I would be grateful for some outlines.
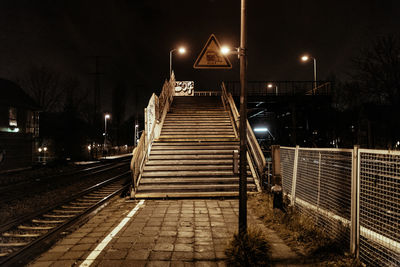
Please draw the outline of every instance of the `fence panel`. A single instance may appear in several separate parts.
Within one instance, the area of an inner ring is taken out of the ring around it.
[[[348,248],[350,242],[351,198],[352,150],[334,149],[311,149],[301,148],[299,152],[295,198],[295,206],[299,208],[303,213],[314,217],[315,222],[320,226],[323,231],[339,241]]]
[[[282,179],[282,183],[283,193],[289,196],[290,198],[292,191],[292,182],[294,163],[295,152],[295,148],[287,147],[280,147],[280,159]]]
[[[359,149],[359,171],[358,175],[359,183],[359,212],[360,234],[360,258],[362,262],[372,266],[400,266],[400,152]]]

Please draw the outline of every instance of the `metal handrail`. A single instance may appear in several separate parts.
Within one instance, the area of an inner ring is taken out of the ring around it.
[[[147,137],[149,132],[143,131],[137,146],[133,151],[133,154],[130,166],[132,178],[132,186],[131,197],[136,193],[139,186],[141,175],[146,161],[147,161],[153,141],[159,137],[165,118],[173,99],[173,85],[175,81],[174,75],[172,75],[170,81],[165,81],[161,92],[159,97],[156,96],[155,107],[156,113],[152,125],[151,129],[146,130],[151,132],[148,139]]]
[[[263,175],[265,166],[266,166],[266,161],[261,149],[253,132],[247,119],[247,128],[246,135],[248,151],[248,155],[251,160],[248,164],[254,164],[256,168],[255,168],[259,181]],[[238,132],[239,128],[239,122],[240,116],[233,99],[231,93],[228,93],[224,83],[222,83],[222,99],[229,112],[233,119],[235,123],[234,124],[235,132]]]

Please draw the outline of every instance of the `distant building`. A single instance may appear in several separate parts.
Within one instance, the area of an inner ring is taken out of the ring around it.
[[[18,169],[23,169],[32,166],[33,158],[33,152],[35,148],[35,138],[39,133],[39,112],[40,108],[31,97],[24,92],[17,84],[8,80],[0,79],[0,173],[6,171]]]

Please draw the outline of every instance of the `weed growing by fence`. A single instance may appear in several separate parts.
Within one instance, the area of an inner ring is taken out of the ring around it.
[[[257,228],[252,228],[250,227],[245,235],[240,236],[237,232],[233,238],[230,242],[225,252],[227,259],[226,261],[228,266],[270,266],[270,246],[268,242],[266,237],[261,229]]]
[[[289,201],[284,198],[284,210],[272,209],[272,196],[265,194],[258,194],[249,197],[249,205],[255,213],[263,222],[268,227],[276,231],[286,242],[290,246],[306,258],[311,258],[321,260],[328,262],[334,260],[334,266],[353,266],[353,259],[345,253],[345,248],[341,244],[341,240],[336,240],[331,238],[318,227],[312,216],[306,216],[302,214],[294,208],[289,206]],[[322,266],[330,266],[328,263]]]

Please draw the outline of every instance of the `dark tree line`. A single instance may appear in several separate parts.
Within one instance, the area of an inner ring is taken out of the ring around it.
[[[352,68],[349,81],[341,83],[337,81],[336,85],[335,100],[336,108],[340,111],[339,116],[341,121],[336,123],[340,124],[337,128],[339,133],[345,127],[353,133],[353,136],[343,133],[342,139],[346,146],[354,144],[358,144],[363,147],[374,148],[396,148],[396,144],[400,139],[400,126],[398,122],[400,114],[400,40],[398,36],[392,35],[377,38],[371,45],[361,50],[360,54],[352,60]]]

